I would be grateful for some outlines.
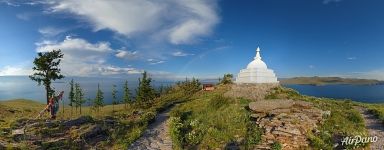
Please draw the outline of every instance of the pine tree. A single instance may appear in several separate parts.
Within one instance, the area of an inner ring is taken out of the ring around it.
[[[75,103],[74,104],[75,100],[74,85],[74,81],[73,78],[69,84],[70,84],[69,101],[70,99],[69,106],[71,106],[71,116],[72,118],[73,108],[73,107]]]
[[[123,101],[125,105],[124,104],[126,110],[127,107],[127,104],[131,102],[131,93],[128,86],[128,81],[126,80],[123,88],[124,92]]]
[[[77,108],[79,108],[79,111],[81,115],[82,113],[81,109],[82,107],[82,106],[85,102],[84,97],[84,93],[79,83],[76,83],[75,86],[75,101],[76,111],[77,113]]]
[[[152,100],[155,96],[155,90],[152,88],[151,83],[152,79],[151,78],[147,76],[147,72],[143,72],[141,80],[139,77],[139,85],[136,91],[137,95],[136,101],[138,101],[140,103],[146,103]]]
[[[55,80],[64,78],[65,77],[61,74],[61,70],[59,67],[61,61],[61,57],[62,59],[64,55],[60,50],[51,50],[53,51],[42,53],[44,52],[39,52],[37,57],[34,59],[33,64],[34,62],[34,66],[32,69],[37,72],[35,72],[31,75],[28,77],[32,80],[37,82],[39,86],[42,84],[45,86],[46,94],[46,102],[48,105],[49,101],[49,98],[54,95],[54,91],[52,87],[51,86],[52,81],[56,81]]]
[[[117,99],[117,92],[118,92],[116,88],[116,85],[113,85],[112,90],[112,103],[113,111],[111,112],[114,112],[114,105],[118,104]]]
[[[97,112],[101,111],[100,110],[100,107],[103,107],[104,105],[104,100],[103,93],[100,88],[100,86],[98,83],[98,87],[95,99],[94,100],[94,107]]]

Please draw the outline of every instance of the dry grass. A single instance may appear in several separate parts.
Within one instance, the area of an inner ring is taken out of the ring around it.
[[[252,100],[256,101],[257,100],[262,100],[267,95],[270,90],[271,89],[276,87],[280,85],[278,84],[244,84],[236,85],[238,84],[233,84],[230,90],[223,95],[226,96],[234,98],[243,98]]]
[[[37,117],[40,111],[44,109],[46,105],[42,103],[37,102],[30,100],[20,99],[16,99],[18,100],[14,100],[4,101],[0,102],[0,128],[9,128],[11,123],[16,120],[24,118],[29,119],[33,119]],[[128,105],[126,109],[124,108],[124,104],[115,105],[113,110],[113,105],[108,105],[101,108],[99,112],[97,112],[91,107],[82,107],[82,111],[81,115],[79,111],[80,107],[76,112],[76,108],[74,106],[71,114],[71,106],[64,106],[64,114],[63,111],[63,107],[60,103],[59,113],[58,111],[57,118],[58,120],[77,118],[81,116],[87,115],[91,116],[95,118],[101,118],[105,116],[119,115],[124,114],[130,114],[133,110],[132,106]],[[45,112],[41,117],[43,120],[44,118],[49,119],[50,117],[49,112]]]

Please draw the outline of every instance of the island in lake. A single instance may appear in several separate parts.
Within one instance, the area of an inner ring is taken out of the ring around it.
[[[321,85],[340,84],[344,84],[363,85],[372,85],[383,84],[384,82],[384,81],[377,80],[373,79],[364,79],[352,78],[332,77],[321,77],[315,76],[313,77],[297,77],[281,79],[279,80],[281,84],[294,84],[313,85]]]

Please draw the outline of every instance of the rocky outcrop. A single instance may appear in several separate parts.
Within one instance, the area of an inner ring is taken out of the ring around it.
[[[294,104],[293,100],[265,100],[261,101],[253,102],[249,103],[249,108],[255,112],[262,113],[266,113],[272,111],[274,111],[284,109],[291,108]]]
[[[255,148],[258,149],[266,149],[270,148],[271,144],[277,141],[282,144],[283,149],[304,149],[309,147],[309,142],[307,139],[306,134],[315,130],[318,124],[322,122],[324,115],[329,113],[313,107],[312,103],[303,101],[285,100],[260,100],[262,101],[251,102],[248,107],[254,112],[251,116],[256,122],[260,128],[264,129],[264,134],[262,137],[262,143]]]
[[[69,120],[46,120],[32,120],[20,119],[13,123],[12,130],[8,134],[10,138],[8,142],[4,144],[0,140],[0,144],[9,146],[15,143],[14,146],[16,148],[20,147],[19,143],[22,141],[28,144],[30,149],[88,149],[93,147],[101,141],[105,141],[110,136],[110,132],[115,129],[113,128],[119,125],[119,123],[115,118],[111,117],[107,117],[101,120],[96,120],[89,116],[83,116],[78,118]]]
[[[267,83],[263,83],[265,84],[233,84],[230,90],[225,93],[224,96],[228,97],[237,98],[243,98],[253,100],[263,100],[265,96],[266,95],[267,95],[269,90],[271,89],[279,86],[279,84]]]
[[[63,124],[65,127],[78,126],[82,125],[86,123],[90,123],[94,121],[93,120],[92,117],[88,116],[82,116],[78,118],[77,119],[65,121]]]
[[[84,140],[88,143],[96,143],[100,141],[104,140],[108,137],[108,133],[107,130],[100,125],[98,124],[91,126],[79,135],[79,138]]]

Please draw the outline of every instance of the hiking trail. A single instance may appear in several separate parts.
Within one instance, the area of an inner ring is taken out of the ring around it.
[[[376,142],[370,143],[370,149],[384,149],[384,124],[377,118],[373,115],[374,114],[369,113],[367,109],[362,107],[356,107],[357,110],[360,111],[360,112],[363,117],[364,118],[366,127],[369,133],[369,136],[372,137],[377,136],[377,140],[378,139]]]
[[[131,150],[141,150],[145,149],[152,150],[171,150],[172,148],[172,141],[169,134],[169,130],[168,123],[167,121],[169,117],[169,113],[171,109],[172,108],[169,108],[163,112],[159,113],[156,117],[155,122],[149,125],[149,126],[140,138],[130,145],[128,149]]]

